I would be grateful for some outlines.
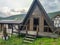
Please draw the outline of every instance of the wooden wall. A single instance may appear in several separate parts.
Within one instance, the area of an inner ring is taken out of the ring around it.
[[[30,23],[29,27],[30,25],[30,30],[33,30],[33,20],[34,18],[38,18],[39,20],[39,26],[38,24],[39,28],[39,31],[42,32],[43,32],[44,28],[44,18],[40,10],[39,10],[38,6],[36,6],[32,14],[29,19],[30,19]]]

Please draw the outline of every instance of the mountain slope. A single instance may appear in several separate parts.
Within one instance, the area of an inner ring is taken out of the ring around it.
[[[56,12],[48,13],[48,15],[51,19],[57,15],[60,15],[60,11],[58,11]]]
[[[26,14],[17,14],[19,15],[14,15],[9,17],[5,17],[4,19],[4,17],[0,17],[0,20],[23,20],[25,18]],[[55,12],[49,13],[48,12],[48,16],[52,19],[54,16],[59,15],[60,15],[60,11]]]
[[[16,15],[8,17],[2,18],[4,17],[0,17],[0,20],[18,20],[25,19],[23,18],[27,15],[25,14],[18,14],[20,15]]]

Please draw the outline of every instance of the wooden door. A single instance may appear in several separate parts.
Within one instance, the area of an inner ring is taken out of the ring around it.
[[[33,21],[33,31],[37,31],[37,26],[39,26],[39,18],[34,18]]]

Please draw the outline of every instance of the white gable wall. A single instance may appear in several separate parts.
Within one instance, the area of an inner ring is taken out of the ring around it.
[[[60,27],[60,16],[56,16],[53,21],[54,21],[54,26],[56,27]]]

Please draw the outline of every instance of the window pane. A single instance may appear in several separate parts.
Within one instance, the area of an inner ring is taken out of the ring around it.
[[[56,24],[55,27],[58,27],[58,24]]]

